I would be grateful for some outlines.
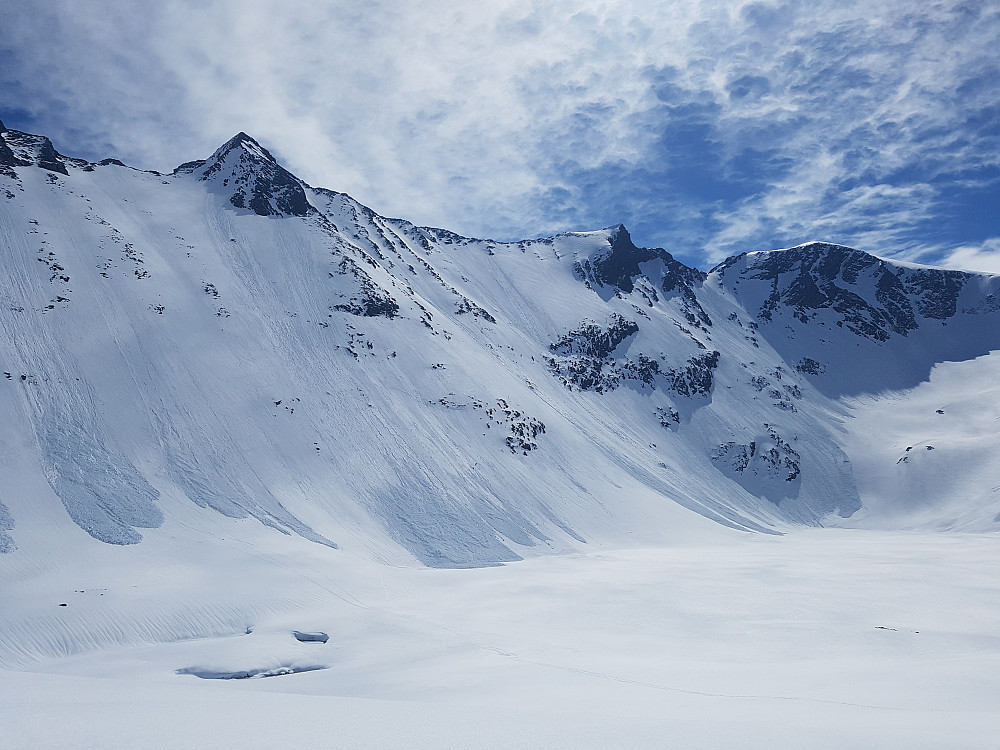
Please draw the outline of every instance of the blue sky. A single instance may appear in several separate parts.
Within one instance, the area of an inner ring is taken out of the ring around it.
[[[818,239],[848,244],[883,256],[1000,272],[1000,4],[994,1],[682,2],[519,0],[478,4],[448,0],[367,2],[307,0],[116,2],[89,0],[20,0],[0,10],[0,117],[8,127],[47,134],[62,153],[94,159],[115,156],[136,167],[164,170],[206,155],[239,130],[249,132],[308,183],[347,192],[381,213],[474,236],[513,239],[626,223],[638,245],[665,247],[684,261],[705,268],[735,252],[783,247]]]

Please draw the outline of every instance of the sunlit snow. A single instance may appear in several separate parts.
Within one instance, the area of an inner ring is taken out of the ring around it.
[[[822,243],[734,257],[707,273],[681,265],[665,250],[635,248],[624,226],[505,244],[381,217],[347,195],[302,184],[245,133],[169,176],[67,159],[44,138],[6,131],[0,158],[0,665],[3,747],[246,746],[426,747],[993,748],[1000,703],[1000,407],[1000,277],[891,263],[857,250]]]

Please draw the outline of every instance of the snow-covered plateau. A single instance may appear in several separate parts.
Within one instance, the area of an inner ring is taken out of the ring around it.
[[[302,183],[245,133],[168,175],[65,157],[45,138],[0,126],[0,685],[0,729],[3,747],[362,747],[993,748],[1000,708],[1000,277],[900,263],[824,242],[733,256],[707,273],[681,264],[665,249],[636,248],[624,226],[510,243],[481,240],[378,215],[349,196]]]

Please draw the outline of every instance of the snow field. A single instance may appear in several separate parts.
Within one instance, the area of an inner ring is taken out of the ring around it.
[[[56,747],[72,736],[74,747],[124,746],[153,737],[156,748],[214,744],[254,747],[312,742],[348,747],[784,747],[991,748],[1000,699],[1000,577],[996,576],[1000,550],[996,536],[828,529],[799,531],[782,537],[725,532],[725,538],[666,549],[609,551],[538,558],[495,568],[455,570],[381,566],[293,538],[269,552],[239,553],[244,544],[206,544],[204,573],[186,578],[163,547],[163,576],[135,579],[135,571],[86,561],[71,575],[39,572],[31,582],[36,608],[30,614],[36,630],[85,606],[90,592],[73,595],[74,580],[103,581],[115,608],[63,627],[52,643],[77,640],[80,651],[22,660],[0,673],[6,747]],[[159,641],[135,632],[94,651],[85,638],[103,619],[107,622],[160,621]],[[177,670],[224,673],[283,671],[325,668],[258,679],[207,680]],[[329,643],[299,643],[294,630],[329,633]],[[245,619],[221,634],[217,622],[239,609]],[[142,580],[143,598],[127,596],[132,580]],[[186,627],[166,617],[167,611],[192,618]],[[11,640],[0,640],[9,657]]]

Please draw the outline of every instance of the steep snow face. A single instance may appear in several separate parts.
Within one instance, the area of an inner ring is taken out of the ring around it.
[[[996,349],[997,278],[894,265],[846,248],[818,245],[733,258],[708,275],[682,265],[664,250],[636,248],[624,227],[510,243],[473,239],[380,216],[344,194],[306,185],[282,168],[265,149],[241,132],[206,160],[184,164],[171,175],[138,172],[110,159],[97,165],[61,157],[40,136],[1,131],[0,233],[7,272],[1,279],[0,444],[9,470],[0,473],[0,551],[84,532],[103,543],[130,544],[228,518],[227,535],[255,524],[314,543],[351,548],[376,559],[444,567],[482,566],[589,544],[638,545],[745,530],[767,532],[851,517],[863,504],[840,425],[850,413],[839,395],[915,386],[934,363]]]

